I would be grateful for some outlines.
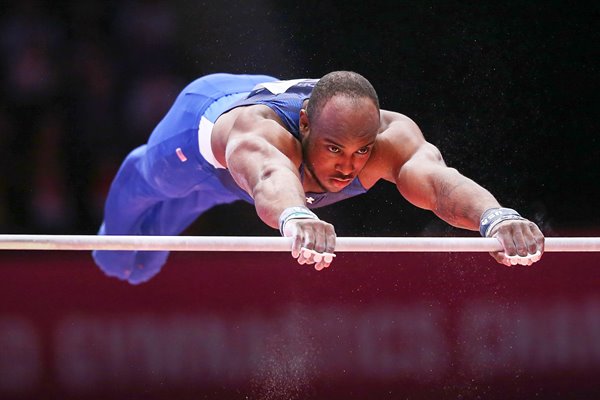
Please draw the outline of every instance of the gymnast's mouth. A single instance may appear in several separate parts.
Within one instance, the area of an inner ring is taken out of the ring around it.
[[[338,188],[342,188],[348,185],[354,178],[352,176],[348,177],[331,177],[330,179],[330,183],[331,181],[332,185]]]

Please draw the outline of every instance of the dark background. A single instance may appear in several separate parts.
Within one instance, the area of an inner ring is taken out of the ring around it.
[[[319,77],[334,69],[354,70],[366,76],[378,90],[382,108],[402,112],[418,122],[427,139],[439,147],[447,163],[492,191],[503,205],[513,207],[542,226],[548,235],[564,232],[597,232],[600,170],[597,133],[599,48],[597,23],[600,9],[595,2],[503,2],[463,3],[459,2],[257,1],[253,2],[151,1],[51,1],[25,0],[4,5],[1,12],[0,153],[4,171],[0,180],[0,230],[6,233],[94,233],[101,222],[104,196],[116,169],[127,152],[144,142],[182,87],[196,77],[213,72],[265,73],[284,78]],[[391,184],[379,183],[369,194],[321,210],[320,215],[334,223],[339,235],[437,235],[455,233],[429,213],[414,208],[401,198]],[[249,205],[241,204],[213,209],[188,231],[192,234],[275,234],[260,222]]]
[[[383,108],[402,112],[417,121],[428,140],[440,148],[447,163],[491,190],[503,205],[514,207],[540,225],[547,235],[600,235],[598,114],[599,6],[591,2],[497,2],[211,1],[58,1],[21,0],[0,5],[0,233],[95,233],[102,219],[102,208],[107,188],[125,154],[145,141],[186,82],[212,72],[267,73],[283,78],[319,77],[335,69],[355,70],[368,77],[378,91]],[[297,266],[288,254],[207,253],[175,252],[160,275],[138,287],[105,276],[94,264],[88,252],[0,251],[0,397],[9,399],[268,399],[598,399],[600,362],[600,269],[598,253],[549,253],[533,268],[504,269],[486,254],[454,253],[339,253],[333,267],[321,272]],[[465,235],[403,200],[391,184],[381,182],[365,195],[320,210],[318,215],[334,223],[339,236]],[[249,204],[217,207],[201,217],[187,233],[207,235],[278,235],[260,222]]]

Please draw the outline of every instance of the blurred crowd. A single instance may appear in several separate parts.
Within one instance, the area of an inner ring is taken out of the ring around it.
[[[543,226],[550,215],[557,225],[597,227],[597,209],[587,200],[597,194],[597,157],[580,157],[591,152],[597,143],[594,95],[597,60],[595,19],[586,7],[574,8],[564,5],[522,7],[519,3],[486,4],[474,7],[455,2],[433,5],[387,1],[380,7],[332,0],[225,2],[146,0],[20,0],[0,7],[0,158],[4,166],[0,184],[0,233],[95,233],[101,221],[104,198],[116,170],[127,153],[144,142],[185,84],[198,76],[214,72],[264,73],[283,78],[316,77],[335,69],[351,69],[366,75],[378,90],[382,107],[404,113],[417,121],[428,139],[442,150],[446,162],[491,190],[502,204],[511,205]],[[321,211],[343,234],[429,234],[445,232],[436,219],[434,229],[425,228],[433,217],[405,203],[392,185],[379,185],[366,195]],[[247,207],[238,214],[256,225],[239,227],[236,211],[228,210],[225,217],[206,214],[194,234],[264,233],[259,219]],[[368,224],[344,216],[357,214],[368,215]],[[511,15],[499,22],[497,15]]]
[[[154,126],[161,118],[186,80],[178,61],[180,51],[176,39],[178,14],[169,2],[146,0],[127,0],[117,4],[102,1],[54,2],[35,0],[22,0],[4,8],[0,15],[0,158],[4,166],[0,186],[0,231],[7,233],[94,233],[100,223],[104,196],[119,163],[128,151],[144,142]]]

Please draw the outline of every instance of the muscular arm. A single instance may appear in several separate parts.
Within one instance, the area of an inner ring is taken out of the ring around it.
[[[497,200],[485,189],[472,180],[460,174],[456,169],[446,166],[438,149],[430,143],[426,142],[418,126],[411,120],[398,114],[388,112],[382,116],[386,125],[385,134],[390,143],[389,147],[395,149],[396,156],[387,158],[393,160],[391,172],[392,178],[401,194],[409,201],[419,207],[430,210],[446,222],[456,227],[472,230],[478,230],[481,215],[486,209],[499,206]]]
[[[439,217],[453,226],[471,230],[478,230],[481,215],[487,209],[500,206],[491,193],[470,179],[462,175],[455,169],[446,166],[437,148],[429,143],[422,143],[411,158],[401,167],[396,180],[397,187],[404,197],[419,207],[431,210]]]
[[[414,122],[402,115],[388,112],[382,112],[383,135],[387,150],[382,158],[392,166],[386,179],[395,182],[398,189],[405,198],[415,205],[432,211],[443,220],[456,227],[472,230],[478,230],[482,214],[486,209],[501,207],[491,193],[470,179],[462,175],[455,169],[446,166],[438,149],[425,141],[421,132]],[[522,219],[510,219],[499,224],[490,233],[502,243],[503,251],[491,253],[497,262],[509,266],[517,264],[530,265],[539,260],[544,249],[544,237],[538,227],[532,222]]]
[[[274,228],[278,228],[278,219],[285,208],[305,205],[305,198],[297,167],[292,160],[299,151],[298,144],[276,121],[248,112],[243,112],[236,120],[229,135],[225,151],[225,157],[229,171],[239,186],[253,197],[258,216],[268,225]]]
[[[240,113],[235,120],[228,135],[225,148],[225,160],[231,175],[239,186],[252,196],[258,216],[268,225],[278,229],[280,215],[288,208],[305,206],[305,197],[298,170],[302,155],[300,143],[273,119],[255,109]],[[335,232],[332,225],[318,218],[297,216],[285,225],[284,234],[292,238],[292,255],[301,264],[314,264],[317,271],[328,267],[332,260],[332,256],[323,253],[333,253],[335,246]],[[300,251],[304,247],[308,252]]]

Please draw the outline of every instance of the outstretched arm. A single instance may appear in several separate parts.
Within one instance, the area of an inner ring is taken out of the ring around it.
[[[238,134],[232,133],[227,143],[226,152],[227,167],[238,185],[253,197],[258,216],[268,225],[274,228],[278,228],[278,218],[286,208],[296,206],[304,206],[303,190],[294,164],[283,151],[294,149],[285,149],[288,145],[284,143],[278,146],[269,141],[269,132],[280,128],[274,121],[263,120],[253,125],[252,130],[257,130],[260,134],[250,131]]]
[[[543,250],[543,235],[535,224],[522,218],[511,210],[503,209],[491,193],[472,180],[460,174],[457,170],[446,165],[438,149],[426,141],[416,124],[406,118],[395,118],[391,114],[388,127],[390,136],[397,146],[402,146],[405,158],[393,171],[395,182],[401,194],[412,203],[419,207],[433,211],[439,217],[453,226],[476,231],[482,229],[482,221],[491,222],[490,229],[482,234],[496,237],[503,243],[504,251],[492,254],[497,261],[506,265],[513,265],[517,263],[530,264],[538,260]],[[501,210],[496,212],[485,210]],[[484,223],[483,228],[489,227]],[[526,257],[521,259],[515,256]]]
[[[292,255],[301,263],[315,263],[318,270],[328,266],[331,260],[323,257],[301,252],[302,247],[321,253],[333,253],[335,246],[335,232],[332,225],[320,220],[306,208],[304,191],[298,171],[301,155],[300,143],[275,121],[250,112],[239,115],[228,137],[225,154],[228,169],[238,185],[253,197],[258,216],[269,226],[280,229],[283,235],[293,237]]]
[[[446,166],[438,149],[427,142],[423,142],[408,161],[400,169],[396,178],[396,184],[401,194],[412,203],[422,208],[433,211],[437,216],[453,226],[470,230],[478,230],[481,216],[486,209],[501,207],[491,193],[470,179],[462,175],[455,169]]]

